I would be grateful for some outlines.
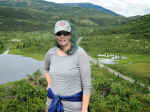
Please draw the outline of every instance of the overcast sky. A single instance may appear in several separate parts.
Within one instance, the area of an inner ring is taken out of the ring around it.
[[[45,0],[47,1],[59,3],[74,3],[89,2],[94,4],[99,5],[103,7],[111,10],[115,12],[124,16],[130,17],[129,16],[141,15],[150,14],[150,0]]]

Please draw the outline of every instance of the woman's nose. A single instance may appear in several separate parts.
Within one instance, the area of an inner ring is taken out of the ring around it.
[[[61,34],[60,38],[64,38],[64,34]]]

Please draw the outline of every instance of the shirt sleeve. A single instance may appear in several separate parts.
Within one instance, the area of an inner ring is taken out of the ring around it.
[[[79,61],[80,71],[81,77],[81,81],[83,92],[83,94],[87,94],[85,95],[90,96],[91,92],[91,87],[92,89],[91,82],[91,70],[89,58],[87,54],[84,50],[85,49],[81,49],[79,55]]]
[[[44,76],[46,72],[47,73],[48,73],[50,69],[50,55],[48,51],[45,56],[44,65]]]

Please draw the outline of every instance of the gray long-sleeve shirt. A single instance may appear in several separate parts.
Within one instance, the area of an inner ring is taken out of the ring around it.
[[[83,91],[83,94],[90,96],[91,86],[91,71],[89,59],[84,49],[79,46],[77,50],[73,55],[63,56],[59,56],[57,53],[58,47],[52,48],[46,53],[45,60],[45,72],[47,72],[50,74],[51,80],[51,88],[54,93],[60,95],[67,96],[72,95],[80,91]],[[62,101],[62,104],[63,102],[65,112],[76,112],[81,111],[81,102],[74,102]],[[48,98],[47,101],[47,105],[49,105],[51,101],[52,100]]]

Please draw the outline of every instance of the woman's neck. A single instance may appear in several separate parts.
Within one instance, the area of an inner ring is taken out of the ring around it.
[[[66,52],[71,49],[72,45],[71,47],[71,43],[67,44],[69,45],[63,46],[60,48],[63,52],[67,53]]]

